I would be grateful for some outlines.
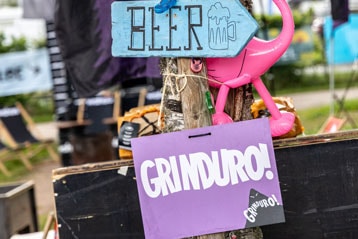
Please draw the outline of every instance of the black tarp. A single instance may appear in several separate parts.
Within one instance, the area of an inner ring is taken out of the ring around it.
[[[348,0],[331,0],[331,10],[332,18],[334,22],[333,26],[334,28],[348,21],[349,11],[349,5]]]
[[[70,80],[76,90],[79,97],[89,97],[94,95],[101,90],[112,86],[124,81],[142,78],[160,78],[159,63],[159,58],[114,58],[111,53],[112,38],[111,35],[111,3],[114,1],[94,0],[57,0],[55,10],[55,29],[61,52],[68,74]]]

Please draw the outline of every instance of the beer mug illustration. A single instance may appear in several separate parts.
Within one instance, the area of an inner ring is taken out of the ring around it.
[[[211,6],[208,12],[209,28],[209,48],[216,50],[224,50],[229,48],[229,41],[236,41],[236,22],[229,22],[230,16],[230,11],[227,7],[223,7],[220,2],[216,2],[215,4]]]

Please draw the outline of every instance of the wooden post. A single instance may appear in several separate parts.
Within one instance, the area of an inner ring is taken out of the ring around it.
[[[160,64],[161,72],[163,76],[162,102],[161,105],[160,114],[163,118],[161,124],[163,133],[179,131],[184,129],[184,121],[181,103],[180,95],[176,86],[176,77],[178,73],[177,58],[162,58]]]
[[[204,63],[202,71],[198,73],[193,73],[190,69],[190,59],[186,58],[162,58],[160,67],[163,75],[163,95],[161,111],[163,118],[163,132],[170,132],[179,131],[185,129],[208,126],[212,124],[211,115],[205,103],[205,92],[209,90],[215,97],[217,93],[217,89],[209,88],[207,80],[203,80],[207,77],[207,72],[205,62]],[[252,119],[250,107],[254,100],[252,92],[251,84],[231,90],[228,97],[226,110],[234,121],[239,121]],[[224,232],[207,235],[192,237],[194,239],[229,239],[233,238],[242,239],[262,239],[263,237],[260,227],[256,227],[228,232]],[[239,0],[250,12],[252,7],[252,0]]]
[[[206,66],[203,62],[203,69],[198,73],[193,73],[190,68],[190,63],[191,59],[185,58],[178,58],[178,70],[180,78],[178,84],[180,91],[181,101],[185,102],[182,106],[183,115],[184,119],[184,129],[197,128],[212,125],[211,115],[207,107],[205,100],[205,94],[209,89],[207,78],[207,73]]]
[[[207,73],[205,63],[202,70],[198,73],[191,72],[190,67],[190,59],[186,58],[177,58],[176,63],[177,67],[173,67],[173,59],[168,60],[164,63],[168,64],[163,72],[164,83],[163,93],[167,93],[163,99],[164,127],[167,132],[177,131],[185,129],[195,128],[212,125],[211,115],[205,103],[205,92],[210,90],[206,78]],[[213,234],[193,237],[199,239],[225,239],[224,233],[217,233]],[[175,123],[169,116],[172,115],[181,121]],[[180,113],[178,107],[173,107],[173,101],[175,101],[177,105],[181,106]],[[169,114],[166,117],[165,113]]]

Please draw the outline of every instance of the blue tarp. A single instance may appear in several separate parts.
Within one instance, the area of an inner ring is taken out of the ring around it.
[[[358,14],[350,14],[347,22],[337,27],[333,31],[333,22],[331,17],[326,17],[324,27],[325,53],[328,61],[331,65],[333,59],[334,58],[333,64],[346,64],[353,63],[358,57]],[[331,39],[333,43],[333,58],[331,53]],[[333,39],[330,38],[333,37]]]

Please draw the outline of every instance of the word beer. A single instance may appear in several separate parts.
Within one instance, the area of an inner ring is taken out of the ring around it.
[[[190,5],[184,7],[188,17],[187,21],[180,25],[180,31],[176,22],[176,11],[182,11],[181,6],[175,6],[171,8],[166,16],[167,22],[162,22],[162,25],[153,25],[156,21],[156,17],[159,14],[155,14],[153,6],[147,9],[144,7],[128,7],[127,9],[131,14],[131,27],[130,46],[128,46],[128,50],[137,51],[144,51],[147,45],[149,51],[162,51],[164,50],[169,51],[192,50],[192,39],[195,38],[197,45],[197,50],[202,50],[203,48],[200,43],[196,32],[195,31],[195,27],[202,27],[202,7],[197,5]],[[167,42],[163,41],[156,42],[156,36],[162,28],[167,28],[169,35]],[[190,16],[198,14],[198,23],[194,23],[194,21]],[[175,41],[175,39],[180,38],[180,35],[185,35],[184,42]],[[150,34],[149,42],[146,42],[146,34]],[[148,30],[145,23],[149,20],[150,25]],[[163,44],[167,45],[164,49]],[[184,44],[184,46],[180,45]]]
[[[258,27],[256,23],[251,16],[241,4],[236,0],[228,0],[223,3],[211,0],[200,2],[193,0],[181,0],[173,7],[164,13],[160,14],[155,13],[154,9],[155,1],[115,1],[112,5],[112,36],[113,40],[112,49],[112,55],[120,57],[148,57],[152,56],[173,57],[197,57],[204,56],[208,57],[227,56],[236,56],[241,50],[254,35]]]

